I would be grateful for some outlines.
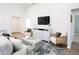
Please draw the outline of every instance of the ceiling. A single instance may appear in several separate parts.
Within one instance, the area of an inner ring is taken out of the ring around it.
[[[22,8],[26,8],[32,5],[34,3],[15,3],[16,5]]]

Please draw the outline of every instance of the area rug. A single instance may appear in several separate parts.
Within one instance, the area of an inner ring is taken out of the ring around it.
[[[64,53],[64,49],[60,47],[58,47],[52,44],[52,45],[48,42],[44,42],[43,40],[43,46],[36,51],[34,51],[34,49],[28,52],[28,55],[63,55]]]

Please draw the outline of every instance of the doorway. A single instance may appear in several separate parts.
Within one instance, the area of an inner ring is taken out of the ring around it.
[[[79,42],[79,14],[72,14],[72,25],[73,33],[72,31],[73,37],[73,41],[75,42]]]
[[[73,9],[72,12],[72,27],[73,31],[72,32],[74,40],[73,38],[73,40],[74,42],[78,42],[79,44],[79,9]]]
[[[72,41],[77,42],[79,42],[79,15],[75,15],[75,22],[74,26],[75,30],[74,35],[74,40]]]
[[[25,28],[25,19],[22,17],[12,16],[11,19],[11,32],[24,32]]]
[[[71,35],[72,39],[72,43],[71,41],[72,45],[71,43],[71,49],[78,50],[79,50],[79,9],[73,9],[72,12],[72,16],[71,29],[72,27],[71,31],[72,29],[71,33],[72,37]]]

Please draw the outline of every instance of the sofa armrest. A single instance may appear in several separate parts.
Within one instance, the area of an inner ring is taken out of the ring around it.
[[[18,52],[13,53],[13,55],[26,55],[27,54],[26,47],[23,48],[23,49],[16,51]]]

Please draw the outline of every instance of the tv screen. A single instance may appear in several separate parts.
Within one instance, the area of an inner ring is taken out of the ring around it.
[[[38,25],[46,25],[50,24],[50,16],[46,16],[42,17],[38,17]]]

